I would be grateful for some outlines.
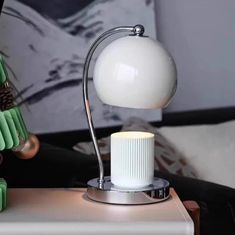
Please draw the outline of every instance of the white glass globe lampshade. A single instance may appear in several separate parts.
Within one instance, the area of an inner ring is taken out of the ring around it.
[[[149,109],[166,107],[175,92],[177,83],[176,76],[176,67],[174,61],[166,50],[162,47],[160,43],[148,37],[140,36],[127,36],[118,39],[109,44],[101,53],[97,59],[94,70],[94,75],[93,75],[95,87],[98,96],[103,103],[115,106],[134,108],[149,108]]]

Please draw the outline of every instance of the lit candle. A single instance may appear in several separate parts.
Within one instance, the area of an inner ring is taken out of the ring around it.
[[[111,180],[113,184],[117,187],[121,188],[130,189],[141,188],[149,185],[153,182],[154,172],[154,134],[146,132],[127,131],[129,132],[118,132],[111,135]]]

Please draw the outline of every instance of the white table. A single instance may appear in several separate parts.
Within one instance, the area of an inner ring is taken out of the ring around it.
[[[123,235],[127,234],[136,235],[193,235],[194,231],[193,222],[187,212],[174,190],[171,188],[171,197],[167,201],[156,204],[143,205],[137,206],[129,206],[109,205],[90,201],[86,196],[85,189],[9,189],[8,196],[8,208],[0,214],[0,235],[48,235],[52,234],[63,235]]]

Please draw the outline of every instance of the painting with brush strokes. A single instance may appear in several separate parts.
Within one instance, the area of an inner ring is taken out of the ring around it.
[[[5,0],[0,19],[0,51],[6,63],[11,82],[17,91],[16,101],[21,107],[24,117],[29,128],[32,132],[39,133],[55,132],[69,130],[86,129],[87,125],[82,96],[82,74],[85,57],[92,42],[102,33],[110,28],[122,25],[135,25],[139,23],[145,26],[147,35],[156,38],[155,17],[155,7],[154,0],[54,0],[46,1],[24,0]],[[112,107],[102,104],[97,97],[94,89],[91,77],[89,83],[89,94],[95,127],[102,127],[119,125],[129,117],[135,116],[154,121],[161,119],[161,110],[137,110]],[[98,53],[93,58],[93,64]],[[93,76],[91,71],[89,77]],[[105,44],[111,41],[107,40]]]

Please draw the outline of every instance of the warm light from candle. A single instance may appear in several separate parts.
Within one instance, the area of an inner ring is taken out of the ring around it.
[[[154,172],[154,134],[146,132],[132,131],[126,132],[118,132],[111,135],[111,180],[113,184],[117,187],[121,188],[130,189],[141,188],[152,184]]]

